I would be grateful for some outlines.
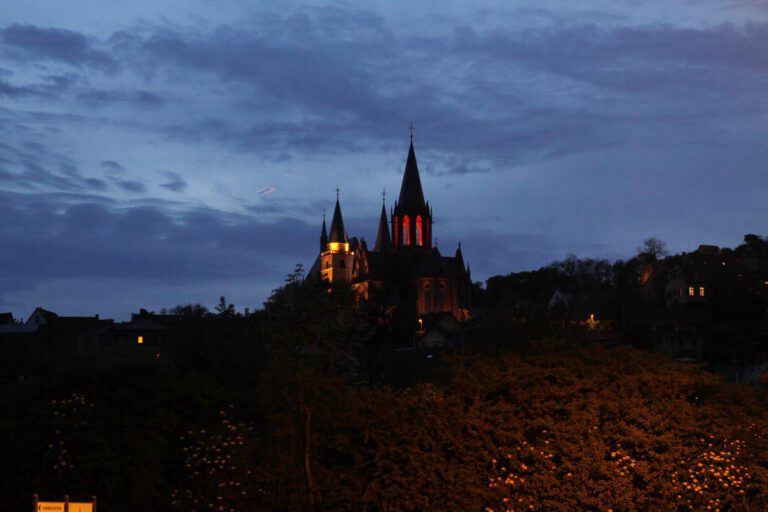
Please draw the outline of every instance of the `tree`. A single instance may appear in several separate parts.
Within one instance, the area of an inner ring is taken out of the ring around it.
[[[224,316],[229,316],[231,317],[236,315],[236,312],[234,304],[228,304],[225,297],[221,296],[218,304],[215,308],[215,310],[219,315]]]
[[[655,237],[649,237],[643,241],[643,245],[637,248],[638,256],[642,259],[644,263],[650,263],[668,255],[669,253],[664,242]]]

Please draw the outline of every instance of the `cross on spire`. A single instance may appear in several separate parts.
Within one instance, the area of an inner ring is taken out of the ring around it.
[[[338,186],[336,188],[337,202],[339,198],[339,194],[340,190]]]
[[[413,122],[411,122],[409,127],[410,133],[410,139],[412,143],[413,138],[414,126]]]
[[[386,190],[385,187],[382,191],[382,201],[384,205],[386,201]]]

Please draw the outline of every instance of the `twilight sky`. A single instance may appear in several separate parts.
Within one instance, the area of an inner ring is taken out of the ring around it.
[[[239,308],[258,307],[299,261],[309,268],[316,254],[323,208],[332,209],[337,184],[349,235],[374,240],[383,187],[388,190],[387,207],[398,193],[407,150],[409,122],[415,123],[414,140],[426,197],[433,206],[439,248],[451,255],[460,239],[475,280],[542,266],[573,253],[582,257],[627,258],[647,236],[658,236],[675,252],[695,249],[701,242],[735,247],[746,233],[768,234],[768,4],[763,0],[574,0],[314,2],[193,0],[116,2],[11,0],[0,2],[0,310],[26,318],[37,305],[64,314],[93,314],[124,319],[139,308],[156,309],[192,302],[213,306],[223,294]]]

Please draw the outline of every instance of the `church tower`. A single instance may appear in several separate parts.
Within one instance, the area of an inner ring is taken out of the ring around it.
[[[425,201],[414,150],[412,138],[411,140],[399,197],[395,203],[392,215],[392,242],[395,250],[408,249],[427,249],[432,247],[432,214],[429,203]]]
[[[350,245],[345,228],[341,211],[337,188],[337,198],[329,234],[324,248],[322,247],[325,233],[325,220],[323,226],[323,232],[321,235],[321,275],[322,279],[330,283],[337,282],[351,282],[352,278],[352,269],[354,257],[354,253],[350,250]]]

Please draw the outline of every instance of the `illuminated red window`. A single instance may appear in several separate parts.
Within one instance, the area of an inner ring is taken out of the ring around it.
[[[423,245],[422,222],[422,218],[419,214],[416,219],[416,242],[418,246],[422,246]]]
[[[398,222],[397,216],[394,216],[393,220],[394,226],[393,234],[394,242],[394,243],[395,248],[398,244],[399,237]]]
[[[403,228],[404,236],[403,234],[404,245],[407,246],[411,244],[410,233],[410,222],[409,218],[406,214],[403,218]]]

